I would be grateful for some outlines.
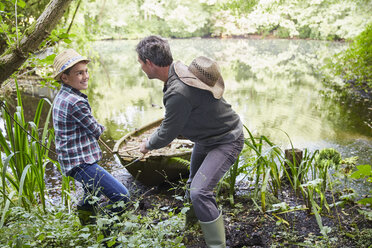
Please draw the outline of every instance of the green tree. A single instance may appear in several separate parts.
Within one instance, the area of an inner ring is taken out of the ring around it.
[[[248,13],[250,13],[257,4],[260,1],[258,0],[224,0],[226,1],[222,1],[218,4],[220,5],[219,7],[224,10],[229,10],[235,15],[240,16],[245,15]]]
[[[346,86],[356,86],[366,91],[371,92],[372,86],[372,22],[366,28],[359,36],[357,36],[353,43],[351,43],[348,49],[344,51],[337,54],[336,57],[337,61],[329,66],[334,69],[332,70],[334,74],[343,78],[346,83]]]
[[[45,8],[49,1],[50,0],[33,0],[27,1],[27,8],[25,1],[21,0],[16,1],[14,0],[7,0],[0,2],[0,31],[0,55],[5,51],[6,47],[16,42],[17,37],[17,33],[22,34],[26,29],[34,20],[38,18]]]
[[[92,1],[83,3],[82,11],[78,14],[85,17],[78,20],[85,20],[79,24],[85,25],[85,30],[89,26],[95,39],[108,38],[113,38],[117,39],[126,38],[130,39],[142,37],[151,34],[157,34],[168,37],[181,37],[204,36],[209,35],[209,30],[205,27],[213,25],[210,21],[210,14],[216,6],[208,1],[200,0],[199,1],[191,0],[160,1],[156,0],[107,0],[105,1]]]
[[[28,59],[29,55],[37,50],[42,43],[51,33],[65,12],[72,0],[51,0],[39,17],[34,22],[30,17],[29,21],[33,21],[31,25],[24,27],[22,34],[20,29],[19,32],[16,24],[15,31],[16,34],[14,42],[8,37],[8,45],[0,57],[0,85],[10,76]],[[8,32],[8,27],[3,23],[2,27],[6,36],[6,34],[12,34],[14,27],[10,33]],[[26,7],[25,2],[21,0],[15,1],[10,0],[6,2],[22,3],[21,6]],[[14,15],[14,18],[18,19],[17,10]],[[0,8],[6,9],[3,3]]]

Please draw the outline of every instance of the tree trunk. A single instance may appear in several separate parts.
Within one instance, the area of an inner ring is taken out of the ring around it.
[[[22,38],[19,43],[14,47],[9,47],[0,58],[0,85],[18,69],[27,59],[30,53],[34,52],[39,46],[42,42],[45,39],[49,36],[51,31],[53,30],[68,7],[72,0],[51,0],[44,11],[36,21],[24,33]]]
[[[298,170],[299,166],[301,163],[303,159],[303,151],[300,149],[294,148],[292,149],[286,149],[285,151],[285,155],[286,159],[290,162],[291,166],[295,167],[294,169]],[[292,177],[292,172],[288,163],[285,163],[286,170],[288,171],[289,177],[293,178]],[[299,177],[298,180],[301,182],[303,175],[303,173],[297,173]]]

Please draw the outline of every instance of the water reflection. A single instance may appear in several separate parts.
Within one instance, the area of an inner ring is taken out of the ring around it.
[[[236,39],[223,40],[213,39],[186,39],[184,40],[170,40],[174,58],[189,64],[196,56],[205,55],[217,60],[220,65],[227,87],[225,97],[242,117],[244,123],[251,131],[265,135],[285,148],[289,146],[289,142],[284,132],[287,133],[296,147],[313,149],[327,147],[355,145],[356,140],[364,141],[357,143],[365,147],[361,155],[367,161],[371,162],[372,131],[368,124],[371,120],[371,102],[363,102],[352,104],[333,97],[323,87],[318,70],[323,63],[323,59],[344,48],[342,43],[294,40],[258,40]],[[107,126],[110,138],[117,139],[130,130],[161,117],[163,113],[162,104],[162,82],[157,80],[149,80],[141,70],[134,49],[138,41],[105,41],[94,43],[95,50],[101,55],[99,63],[93,63],[91,86],[88,93],[94,111],[99,120]]]

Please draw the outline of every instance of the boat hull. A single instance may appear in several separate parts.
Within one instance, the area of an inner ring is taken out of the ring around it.
[[[174,182],[188,178],[189,172],[189,162],[191,155],[192,142],[176,138],[169,146],[168,144],[169,149],[163,148],[164,154],[157,153],[152,156],[151,151],[143,158],[135,162],[132,162],[139,158],[130,154],[132,153],[125,152],[126,146],[130,140],[135,138],[138,139],[148,130],[158,127],[162,123],[162,118],[156,121],[138,129],[126,135],[115,144],[113,151],[119,158],[123,165],[135,179],[145,185],[150,186],[160,185],[161,184]],[[174,148],[174,144],[186,143],[188,143],[188,148]]]

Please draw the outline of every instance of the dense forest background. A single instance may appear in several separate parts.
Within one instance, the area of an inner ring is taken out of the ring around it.
[[[370,14],[372,10],[372,4],[367,0],[356,0],[350,1],[338,0],[207,0],[161,1],[157,0],[106,0],[102,1],[85,1],[81,3],[79,14],[75,22],[95,39],[106,38],[136,38],[155,33],[167,37],[208,37],[245,36],[254,34],[267,35],[271,34],[281,38],[303,38],[336,40],[353,38],[363,31],[370,18]]]
[[[214,37],[247,36],[257,34],[266,36],[271,35],[281,38],[304,38],[327,40],[352,39],[362,32],[371,20],[372,4],[370,0],[222,0],[177,0],[173,1],[153,0],[112,0],[86,1],[78,0],[71,3],[55,33],[60,38],[64,38],[63,33],[69,33],[81,36],[86,36],[90,39],[133,39],[152,34],[157,34],[167,37],[183,38],[188,37]],[[35,1],[37,0],[25,1],[4,0],[0,5],[1,16],[0,51],[4,51],[5,45],[13,42],[44,10],[49,0]]]
[[[144,0],[129,1],[108,0],[86,2],[82,8],[82,14],[78,21],[87,27],[91,27],[90,32],[94,37],[121,38],[136,38],[153,33],[169,37],[206,37],[247,36],[253,34],[267,35],[271,34],[281,38],[303,38],[336,40],[352,38],[361,33],[370,19],[371,3],[367,0],[346,1],[342,0],[312,0],[308,1],[300,0],[198,0],[172,1]]]
[[[348,80],[356,80],[361,85],[371,87],[370,72],[370,59],[364,57],[371,57],[371,43],[368,39],[371,25],[372,0],[233,0],[177,0],[173,1],[155,0],[102,0],[98,1],[86,0],[68,1],[66,11],[54,29],[47,33],[47,38],[39,45],[38,49],[17,51],[17,47],[22,37],[26,37],[35,27],[35,22],[48,5],[49,0],[5,0],[0,3],[0,55],[0,67],[9,67],[8,63],[2,66],[4,54],[27,53],[34,55],[48,47],[53,47],[56,52],[64,47],[71,46],[81,51],[90,52],[90,41],[106,39],[137,39],[152,34],[157,34],[168,38],[213,37],[221,38],[238,37],[287,38],[311,39],[341,41],[354,41],[362,34],[364,41],[359,43],[348,55],[343,54],[331,63],[331,71],[338,76],[340,75]],[[53,56],[44,61],[36,60],[31,57],[27,63],[23,64],[23,68],[50,67]],[[360,45],[364,46],[363,50],[358,49]],[[1,68],[4,73],[8,70]]]

